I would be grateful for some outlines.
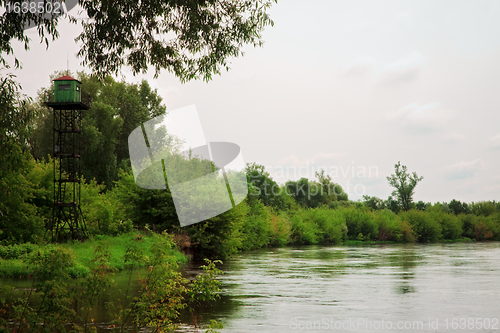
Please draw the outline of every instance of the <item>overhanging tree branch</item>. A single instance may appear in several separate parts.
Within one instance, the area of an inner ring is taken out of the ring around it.
[[[200,78],[206,81],[210,80],[214,74],[220,74],[223,69],[229,70],[229,58],[242,55],[241,47],[246,44],[257,46],[263,46],[261,35],[264,28],[273,23],[266,11],[276,0],[151,0],[147,1],[133,0],[79,0],[85,18],[71,16],[69,21],[83,25],[83,32],[74,39],[83,43],[82,47],[78,53],[85,65],[89,66],[101,79],[107,74],[117,74],[123,66],[129,66],[135,74],[147,71],[150,66],[154,67],[156,77],[162,69],[173,73],[183,82]],[[0,53],[14,54],[10,41],[17,39],[23,42],[28,50],[30,41],[24,30],[25,23],[31,20],[37,28],[40,36],[48,44],[50,40],[46,37],[58,38],[57,19],[49,20],[31,13],[6,13],[0,17],[0,24],[3,28],[0,34]],[[3,0],[0,4],[5,5],[8,0]],[[6,63],[2,56],[0,62]]]

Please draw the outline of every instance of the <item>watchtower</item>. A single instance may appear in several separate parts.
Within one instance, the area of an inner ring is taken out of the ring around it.
[[[53,109],[54,114],[53,123],[54,188],[54,202],[52,218],[47,225],[47,232],[51,232],[52,241],[64,241],[70,239],[84,239],[88,235],[84,218],[80,205],[81,176],[80,165],[80,143],[82,112],[90,108],[90,99],[88,95],[81,91],[81,82],[69,76],[64,76],[54,80],[53,89],[45,94],[45,104]]]

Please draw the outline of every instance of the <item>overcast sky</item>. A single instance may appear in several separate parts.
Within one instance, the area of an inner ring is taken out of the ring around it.
[[[394,172],[394,164],[399,161],[425,178],[417,187],[414,199],[433,202],[455,199],[463,201],[500,200],[500,1],[382,1],[282,0],[269,11],[276,25],[264,31],[264,48],[245,48],[246,56],[232,60],[232,69],[209,83],[197,82],[182,84],[172,74],[164,73],[154,80],[153,74],[133,77],[127,69],[122,73],[127,82],[138,82],[145,77],[160,92],[169,111],[195,103],[201,117],[207,141],[233,141],[241,147],[245,161],[263,164],[278,182],[305,177],[314,179],[314,172],[322,167],[357,201],[364,194],[387,198],[392,191],[385,177]],[[78,27],[64,22],[60,27],[61,37],[47,49],[33,41],[30,52],[24,52],[21,43],[13,44],[24,69],[15,72],[27,95],[35,96],[38,89],[49,85],[49,74],[66,68],[68,54],[70,71],[85,70],[75,56],[79,48],[72,39],[80,32]]]

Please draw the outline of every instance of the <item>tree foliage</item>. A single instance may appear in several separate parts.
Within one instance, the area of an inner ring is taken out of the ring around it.
[[[268,172],[266,171],[264,166],[256,163],[247,163],[245,170],[250,190],[249,194],[251,198],[250,200],[257,199],[261,201],[264,205],[280,210],[285,210],[290,209],[293,205],[293,200],[290,200],[290,196],[286,192],[284,188],[274,181]]]
[[[28,149],[30,136],[33,126],[34,111],[29,105],[29,100],[20,94],[21,87],[14,80],[14,75],[8,74],[0,79],[0,154],[2,161],[0,165],[0,241],[7,242],[19,242],[36,241],[35,232],[42,228],[43,223],[41,220],[39,211],[32,201],[36,199],[35,194],[39,184],[33,184],[32,179],[38,177],[34,175],[39,171],[35,166]]]
[[[213,74],[220,74],[221,69],[229,69],[228,58],[242,55],[241,47],[245,44],[262,46],[261,34],[265,26],[274,24],[266,11],[275,0],[214,0],[136,1],[79,0],[79,4],[83,9],[82,16],[70,16],[71,22],[81,24],[83,32],[75,38],[83,44],[77,55],[83,59],[83,64],[91,68],[102,79],[108,74],[117,74],[124,65],[130,66],[134,73],[146,72],[149,66],[154,67],[156,77],[162,69],[172,72],[183,81],[200,78],[208,81]],[[0,53],[13,54],[11,40],[18,40],[25,43],[25,49],[29,48],[30,39],[24,29],[25,24],[32,21],[38,30],[39,37],[49,46],[49,38],[56,39],[59,35],[57,30],[58,20],[49,20],[29,12],[25,13],[5,12],[0,18],[0,24],[3,28],[0,33]]]
[[[310,181],[306,178],[302,178],[297,181],[290,181],[286,182],[285,187],[286,193],[291,196],[303,207],[308,207],[312,208],[319,207],[323,205],[331,205],[336,201],[347,201],[348,197],[340,185],[332,182],[330,176],[324,174],[324,169],[320,172],[316,172],[317,181]]]
[[[373,196],[363,195],[364,204],[368,207],[374,210],[378,210],[385,209],[386,207],[386,203],[381,199],[377,197]]]
[[[156,89],[152,89],[144,79],[140,84],[131,84],[123,82],[118,82],[109,76],[100,81],[94,76],[80,72],[77,77],[82,83],[82,90],[88,93],[92,100],[91,108],[82,112],[82,125],[83,129],[80,137],[81,167],[82,175],[88,180],[95,179],[100,184],[104,184],[108,190],[118,178],[118,169],[129,167],[128,137],[132,130],[149,120],[153,118],[166,113],[166,108]],[[49,87],[40,90],[37,101],[33,106],[40,115],[36,120],[34,133],[30,142],[31,149],[35,158],[40,159],[45,158],[52,153],[53,111],[43,104],[43,93],[53,88]],[[51,74],[51,80],[63,75],[73,75],[65,70]]]
[[[463,202],[462,204],[459,200],[452,199],[448,205],[450,210],[456,215],[458,215],[464,213],[469,213],[470,211],[469,207],[468,207],[467,203]]]
[[[23,43],[25,50],[29,50],[29,45],[30,39],[24,30],[26,25],[31,22],[37,27],[38,34],[41,42],[45,41],[46,45],[49,46],[49,38],[55,39],[59,37],[59,34],[57,30],[57,20],[53,20],[47,17],[28,11],[25,13],[5,12],[0,17],[0,40],[0,65],[7,66],[3,53],[9,55],[15,53],[10,42],[14,39]],[[6,3],[10,1],[11,5],[22,3],[18,0],[11,1],[3,0],[0,3],[2,7],[6,7]],[[15,62],[16,68],[21,65],[16,57]]]
[[[416,172],[409,174],[406,166],[402,166],[399,161],[395,166],[395,173],[387,177],[387,179],[390,185],[396,189],[393,191],[392,196],[396,197],[398,202],[400,206],[404,211],[408,211],[412,206],[414,190],[416,186],[424,177],[418,177]]]

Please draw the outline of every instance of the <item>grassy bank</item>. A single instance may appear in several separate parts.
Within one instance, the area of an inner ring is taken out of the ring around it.
[[[159,246],[161,236],[152,234],[147,235],[143,235],[137,232],[132,232],[116,236],[97,236],[83,242],[77,242],[61,244],[56,244],[36,245],[29,243],[5,246],[0,246],[0,277],[22,278],[26,278],[30,276],[35,268],[36,257],[43,256],[55,250],[61,250],[68,253],[72,259],[72,264],[68,269],[71,276],[76,277],[83,277],[89,274],[92,261],[95,256],[95,250],[99,247],[103,247],[108,249],[110,253],[109,264],[114,270],[119,271],[125,269],[128,265],[135,264],[135,268],[147,265],[147,259],[153,256],[152,250],[155,246]],[[174,242],[169,242],[171,247],[165,260],[180,263],[187,262],[187,258],[176,248]],[[142,258],[134,263],[126,256],[129,249],[140,254]]]

